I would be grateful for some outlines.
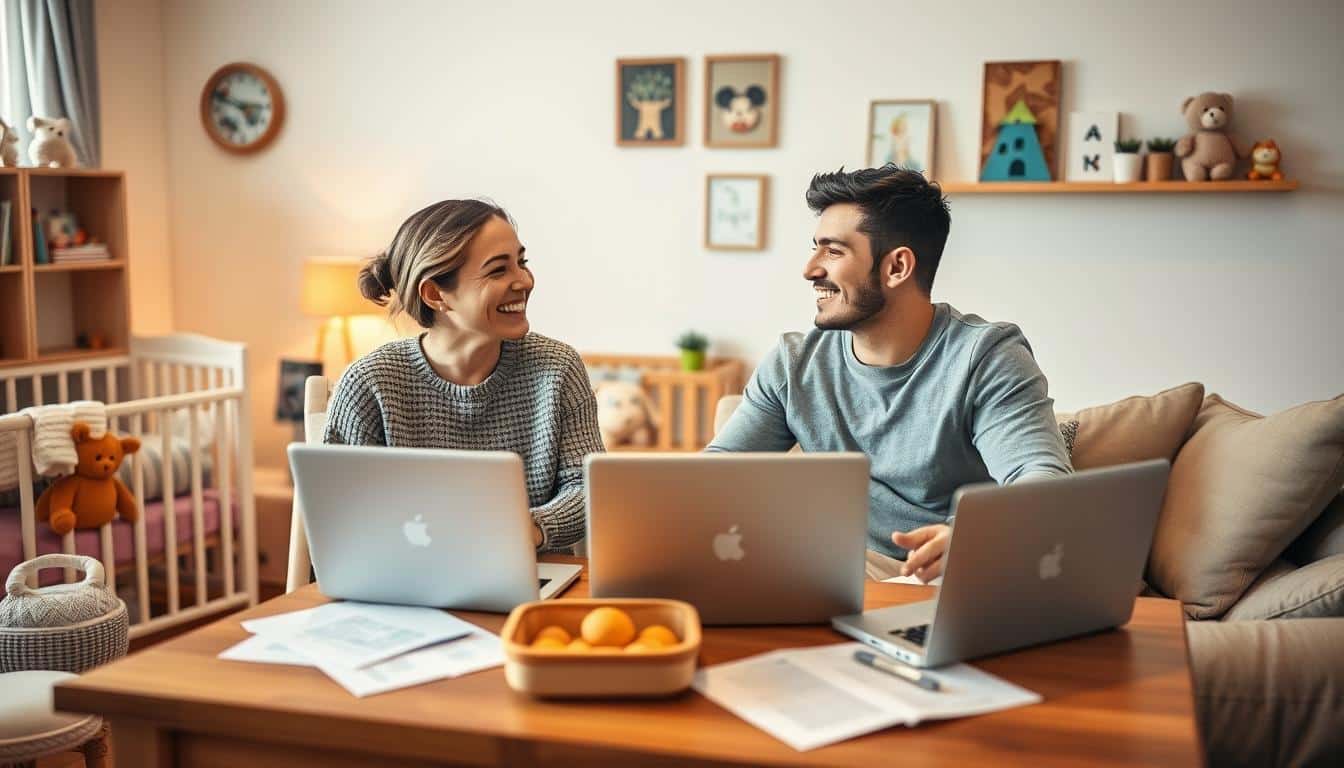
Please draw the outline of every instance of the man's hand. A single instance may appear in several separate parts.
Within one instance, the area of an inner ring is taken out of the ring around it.
[[[901,569],[901,576],[913,575],[926,584],[942,574],[945,553],[950,542],[951,528],[943,524],[936,524],[922,527],[906,533],[897,532],[892,534],[892,540],[896,545],[909,550],[906,560]]]

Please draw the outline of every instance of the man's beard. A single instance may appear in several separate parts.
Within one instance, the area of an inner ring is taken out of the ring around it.
[[[822,321],[820,312],[815,321],[816,327],[823,330],[851,330],[867,321],[886,307],[885,296],[882,292],[876,275],[871,273],[869,281],[857,289],[853,296],[853,300],[827,319]],[[837,288],[826,281],[815,281],[814,285],[825,288]]]

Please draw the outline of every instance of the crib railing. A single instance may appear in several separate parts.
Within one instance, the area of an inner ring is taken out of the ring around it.
[[[683,371],[678,357],[583,353],[582,358],[589,369],[604,369],[611,372],[638,371],[641,386],[657,410],[661,427],[657,432],[655,445],[645,448],[622,446],[609,448],[614,450],[701,451],[714,436],[713,423],[716,405],[722,396],[741,393],[744,379],[742,361],[730,358],[712,358],[707,360],[702,371]]]
[[[160,572],[151,581],[151,565],[156,565],[147,545],[145,503],[145,460],[142,454],[131,454],[131,489],[140,513],[132,529],[134,565],[119,573],[112,522],[99,529],[99,553],[81,552],[101,559],[110,585],[115,589],[122,572],[134,580],[131,634],[134,638],[223,610],[257,603],[256,531],[251,482],[252,450],[245,346],[192,335],[132,339],[130,355],[0,371],[8,414],[0,417],[0,441],[11,432],[17,444],[20,530],[24,560],[37,556],[38,544],[31,457],[33,421],[26,413],[13,412],[23,407],[67,402],[72,399],[96,399],[107,403],[108,429],[121,435],[150,436],[160,443],[163,543]],[[187,440],[191,532],[185,551],[179,548],[174,471],[175,442]],[[211,488],[218,508],[218,530],[206,540],[204,456],[211,456]],[[62,536],[61,551],[74,554],[77,536],[73,531]],[[182,596],[184,578],[191,588],[186,606]],[[200,432],[209,424],[214,434],[206,441]],[[129,392],[136,398],[118,402],[118,395]],[[238,507],[239,530],[235,530],[233,508]],[[75,572],[66,570],[65,581],[75,581]],[[184,422],[185,439],[176,433]]]

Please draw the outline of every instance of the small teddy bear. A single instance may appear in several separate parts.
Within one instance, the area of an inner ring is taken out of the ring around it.
[[[71,122],[65,118],[50,119],[33,116],[28,119],[28,127],[33,136],[28,148],[30,160],[36,167],[71,168],[78,166],[78,160],[73,146],[67,137],[71,134]]]
[[[1233,99],[1230,94],[1207,92],[1187,99],[1182,103],[1182,110],[1191,132],[1180,139],[1175,148],[1175,155],[1182,160],[1181,166],[1187,180],[1196,181],[1231,179],[1234,174],[1237,159],[1246,155],[1226,131],[1231,119]]]
[[[1282,179],[1283,175],[1278,166],[1281,161],[1281,154],[1278,146],[1272,138],[1261,142],[1255,143],[1251,151],[1252,168],[1247,175],[1248,180],[1270,180],[1277,181]]]
[[[609,449],[622,445],[645,446],[653,445],[655,432],[658,428],[658,419],[644,390],[635,381],[600,381],[594,388],[598,409],[598,424],[604,446]]]
[[[19,138],[16,132],[4,121],[0,119],[0,167],[17,167],[19,160],[18,145]]]
[[[133,523],[139,518],[134,496],[116,475],[125,455],[139,451],[141,441],[134,437],[118,438],[109,432],[100,439],[92,439],[90,426],[84,422],[74,422],[71,433],[78,457],[78,463],[74,474],[61,478],[41,494],[36,505],[37,519],[47,521],[52,531],[61,536],[75,529],[99,528],[109,522],[118,514],[126,521]]]

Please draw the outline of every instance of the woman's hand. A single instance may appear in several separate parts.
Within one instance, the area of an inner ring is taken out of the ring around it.
[[[544,539],[544,536],[539,526],[534,521],[533,535],[534,548],[540,547]]]
[[[950,542],[951,528],[943,523],[918,528],[908,533],[895,532],[891,537],[895,544],[908,550],[907,558],[901,569],[901,576],[914,575],[926,584],[942,574],[945,553]]]

